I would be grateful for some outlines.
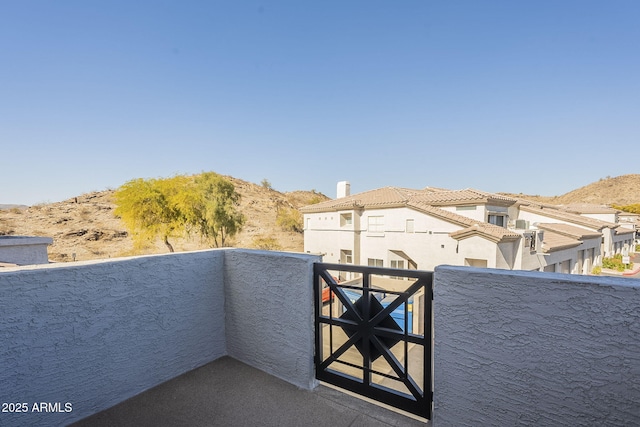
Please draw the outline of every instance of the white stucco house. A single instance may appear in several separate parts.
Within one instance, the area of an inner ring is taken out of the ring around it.
[[[616,215],[597,217],[582,215],[571,209],[539,204],[472,189],[454,190],[427,188],[421,190],[393,187],[387,187],[350,195],[348,182],[338,184],[338,198],[302,208],[304,223],[304,248],[305,252],[322,254],[325,262],[430,270],[441,264],[460,265],[516,270],[533,270],[583,274],[588,274],[594,266],[601,265],[603,255],[610,256],[632,246],[635,231],[616,224]]]

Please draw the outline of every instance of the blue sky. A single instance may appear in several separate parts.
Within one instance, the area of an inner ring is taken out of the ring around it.
[[[266,177],[276,190],[316,189],[334,198],[336,181],[349,180],[354,193],[384,186],[466,188],[555,196],[606,177],[639,172],[640,154],[640,4],[637,0],[467,1],[152,1],[25,1],[0,2],[0,203],[31,204],[63,200],[90,191],[114,188],[135,177],[162,177],[210,170],[257,183]]]

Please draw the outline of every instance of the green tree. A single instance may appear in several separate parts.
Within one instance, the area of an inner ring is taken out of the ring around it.
[[[216,247],[224,247],[228,240],[240,231],[245,221],[245,217],[238,211],[237,207],[241,196],[235,190],[233,183],[213,172],[207,172],[195,177],[193,191],[186,196],[183,210],[186,212],[187,224]]]
[[[617,209],[626,212],[640,214],[640,204],[635,203],[637,204],[623,205],[617,205],[615,204],[611,206],[615,209]]]
[[[276,223],[285,230],[290,231],[302,233],[304,231],[302,214],[298,210],[294,208],[282,208],[278,211],[276,219]]]
[[[231,182],[212,172],[208,172],[192,177],[179,175],[172,178],[158,179],[135,179],[127,182],[115,192],[116,214],[122,218],[133,237],[136,247],[140,247],[146,242],[160,237],[171,253],[175,251],[168,238],[181,236],[189,232],[195,232],[215,247],[224,246],[232,236],[239,232],[244,222],[244,217],[236,208],[240,198]]]
[[[174,249],[169,241],[169,237],[176,237],[181,234],[184,228],[184,216],[176,203],[188,181],[185,176],[177,176],[172,178],[160,179],[136,179],[129,181],[115,191],[115,202],[117,206],[115,214],[120,216],[131,233],[136,247],[140,247],[146,242],[159,236],[170,251],[174,253]]]

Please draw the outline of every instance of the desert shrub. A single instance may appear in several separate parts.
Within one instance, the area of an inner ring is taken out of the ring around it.
[[[319,196],[315,195],[316,196],[312,196],[308,201],[307,204],[310,205],[316,204],[321,202],[322,200],[323,199]]]
[[[85,220],[90,221],[92,220],[92,216],[93,212],[90,208],[86,207],[84,207],[80,210],[79,214],[81,219]]]
[[[261,185],[262,187],[267,189],[272,190],[272,185],[269,180],[265,178],[261,181]]]
[[[624,271],[627,265],[622,263],[622,258],[623,258],[621,254],[617,254],[612,257],[607,257],[603,258],[602,267],[605,268],[615,270],[620,272]],[[629,268],[633,268],[633,263],[629,263]]]
[[[276,223],[286,231],[291,231],[301,233],[303,232],[303,218],[301,213],[297,209],[293,208],[280,208],[277,214]]]
[[[267,237],[263,236],[255,236],[252,242],[253,247],[257,249],[268,250],[280,250],[281,248],[278,242],[275,238],[271,236]]]

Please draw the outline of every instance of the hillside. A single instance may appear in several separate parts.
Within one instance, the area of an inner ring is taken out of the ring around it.
[[[132,240],[121,220],[114,215],[113,190],[85,194],[65,201],[28,207],[22,206],[7,206],[0,210],[0,234],[46,236],[54,238],[54,244],[49,248],[50,260],[55,261],[70,261],[74,259],[83,260],[167,252],[166,247],[159,241],[142,251],[134,252]],[[232,177],[225,177],[233,182],[241,196],[240,209],[247,218],[243,231],[232,240],[231,246],[245,248],[265,248],[299,252],[303,251],[303,234],[294,232],[284,231],[275,223],[278,209],[285,207],[298,208],[308,204],[314,199],[322,201],[329,198],[319,193],[307,191],[283,193]],[[589,203],[594,204],[625,204],[640,203],[640,173],[603,179],[560,196],[547,197],[534,195],[500,193],[514,197],[555,204]],[[197,237],[171,239],[176,251],[194,250],[208,248]]]
[[[530,195],[506,193],[499,193],[511,197],[522,198],[538,202],[562,205],[579,203],[583,203],[605,205],[617,204],[624,205],[636,203],[640,203],[640,174],[629,174],[616,177],[608,177],[582,187],[559,196],[548,196]]]
[[[122,221],[114,216],[113,190],[85,194],[62,202],[0,210],[0,234],[44,236],[53,237],[54,243],[49,248],[49,256],[52,261],[72,261],[75,253],[75,260],[84,260],[125,256],[138,254],[167,253],[166,247],[160,241],[142,251],[134,252],[133,243]],[[246,248],[267,248],[298,252],[303,251],[303,234],[294,232],[284,231],[276,225],[277,210],[285,206],[298,208],[309,203],[314,198],[322,201],[328,199],[323,194],[307,191],[283,193],[235,178],[225,177],[233,183],[242,197],[239,208],[246,217],[246,222],[242,232],[233,239],[231,246]],[[170,239],[176,251],[203,249],[208,248],[197,237]]]

